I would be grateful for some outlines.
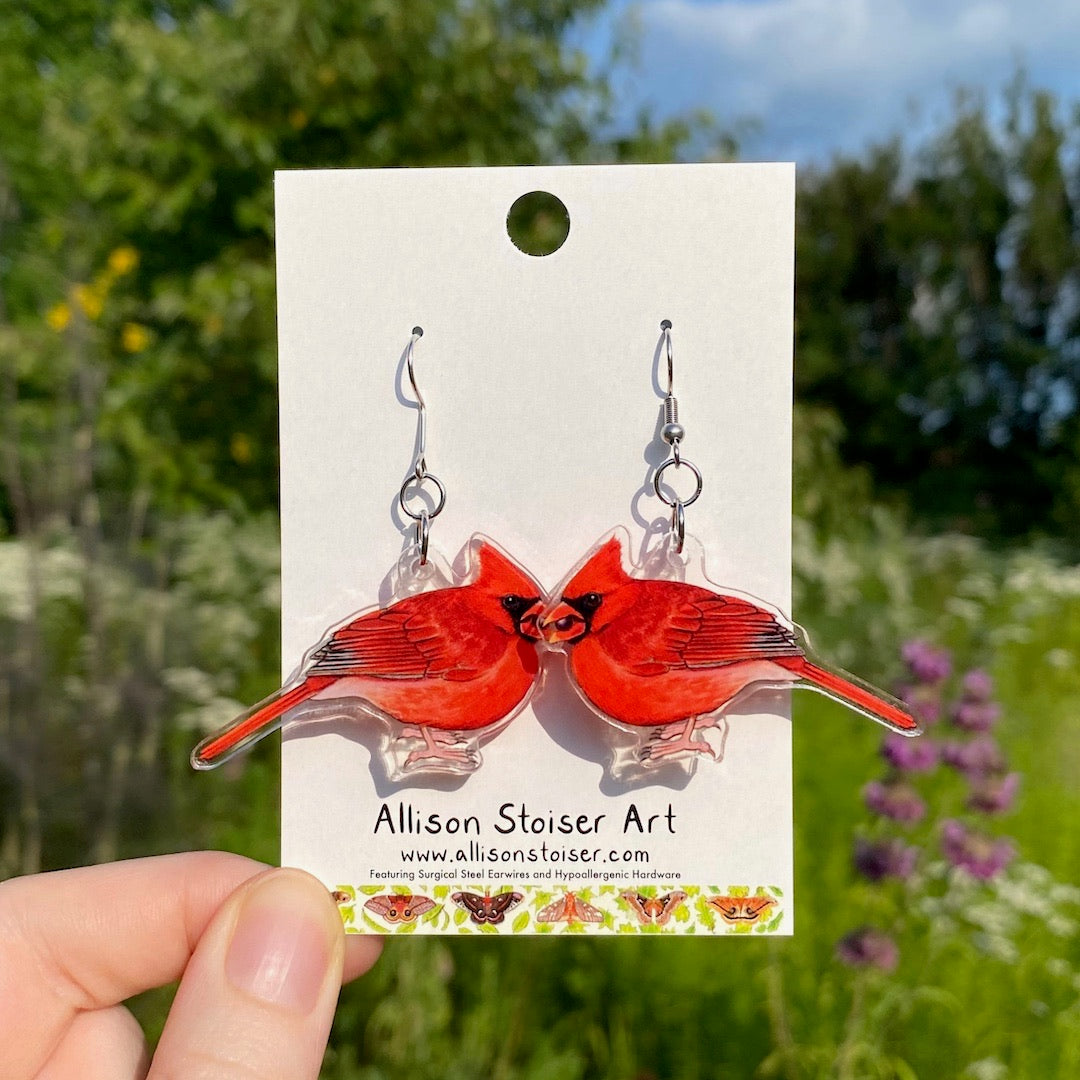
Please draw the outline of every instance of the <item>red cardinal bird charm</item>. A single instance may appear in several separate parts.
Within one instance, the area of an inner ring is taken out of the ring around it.
[[[725,709],[740,695],[763,688],[806,685],[905,735],[919,734],[918,725],[900,703],[846,675],[810,660],[796,630],[782,615],[751,599],[676,580],[636,578],[624,569],[624,530],[619,529],[599,545],[563,586],[558,600],[544,612],[538,626],[546,642],[567,652],[569,673],[580,695],[605,718],[631,729],[653,729],[653,735],[640,752],[641,764],[649,765],[675,754],[717,754],[699,730],[717,725]]]
[[[342,701],[344,715],[389,721],[397,739],[419,740],[422,744],[407,755],[402,771],[470,772],[480,764],[475,740],[494,734],[523,707],[536,681],[539,665],[535,645],[543,592],[535,579],[485,537],[475,536],[467,546],[470,566],[459,584],[413,594],[385,607],[362,612],[328,634],[307,656],[294,679],[222,730],[202,741],[191,754],[195,769],[211,769],[278,728],[297,707],[309,702]]]

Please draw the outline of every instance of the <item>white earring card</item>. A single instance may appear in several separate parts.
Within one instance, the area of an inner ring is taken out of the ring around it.
[[[393,572],[415,538],[396,501],[414,463],[417,413],[404,359],[414,326],[424,330],[413,351],[416,381],[427,405],[427,466],[447,488],[446,508],[430,524],[432,560],[475,559],[479,533],[534,577],[550,615],[571,572],[605,537],[620,536],[623,568],[632,577],[669,526],[670,510],[653,493],[652,475],[671,450],[660,437],[667,372],[659,325],[669,319],[683,453],[702,472],[702,494],[685,512],[688,544],[717,590],[756,597],[777,611],[789,611],[794,169],[786,163],[283,172],[276,179],[280,387],[283,667],[288,676],[333,626],[395,598]],[[571,675],[572,649],[550,649],[539,630],[520,649],[534,649],[540,677],[522,709],[479,743],[479,766],[442,775],[398,769],[417,746],[369,711],[315,711],[285,725],[282,746],[282,862],[312,872],[334,891],[350,933],[598,933],[790,934],[793,930],[791,736],[787,694],[772,688],[741,696],[706,726],[711,750],[620,772],[613,761],[643,755],[637,734],[604,718]],[[570,216],[566,242],[550,256],[525,255],[507,234],[507,213],[520,195],[550,191]],[[461,629],[449,618],[431,631],[463,648]],[[474,571],[459,560],[447,583],[471,582]],[[687,476],[664,475],[685,496]]]

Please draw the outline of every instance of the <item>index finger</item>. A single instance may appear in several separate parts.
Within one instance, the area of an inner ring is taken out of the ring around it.
[[[178,980],[207,924],[227,896],[244,882],[266,868],[262,863],[222,852],[196,852],[56,872],[0,882],[0,1030],[19,1034],[4,1047],[5,1066],[12,1076],[35,1076],[78,1011],[108,1007],[145,990]]]

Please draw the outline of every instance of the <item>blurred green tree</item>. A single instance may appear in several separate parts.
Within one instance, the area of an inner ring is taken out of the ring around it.
[[[681,121],[657,129],[646,122],[631,138],[602,139],[610,103],[607,84],[566,41],[570,29],[602,6],[602,0],[504,0],[341,3],[337,0],[238,0],[232,3],[68,3],[32,3],[0,15],[0,174],[5,177],[7,261],[0,277],[11,323],[36,322],[121,246],[139,256],[125,305],[114,305],[105,330],[109,340],[109,460],[100,462],[114,490],[144,490],[156,505],[227,503],[269,508],[276,500],[276,436],[272,173],[279,168],[498,164],[671,156],[689,129]],[[138,364],[122,362],[137,350]]]
[[[315,0],[116,0],[32,0],[0,9],[0,540],[0,736],[0,875],[224,838],[222,824],[186,801],[184,784],[170,784],[185,723],[212,724],[241,699],[260,697],[276,678],[273,581],[277,454],[272,175],[277,168],[484,164],[670,158],[692,129],[681,121],[655,127],[645,117],[630,135],[606,138],[611,100],[607,83],[568,42],[571,29],[602,7],[602,0],[420,0],[416,2]],[[272,856],[275,822],[256,818],[228,823],[229,836]],[[268,783],[259,766],[244,773],[245,782]],[[209,544],[213,559],[191,555]]]
[[[896,140],[809,174],[800,184],[797,274],[797,392],[801,400],[837,410],[845,432],[841,445],[846,463],[868,465],[880,488],[903,493],[927,525],[1007,537],[1037,531],[1075,535],[1080,524],[1080,411],[1080,252],[1076,233],[1080,194],[1070,177],[1070,151],[1079,129],[1048,93],[1033,91],[1019,79],[1009,91],[1005,120],[993,117],[984,100],[963,96],[949,125],[915,153]]]

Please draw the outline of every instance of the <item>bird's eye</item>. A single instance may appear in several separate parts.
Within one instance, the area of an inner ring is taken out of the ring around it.
[[[521,597],[515,594],[509,594],[501,597],[501,602],[504,609],[511,613],[517,613],[521,609],[523,602]]]
[[[594,611],[602,604],[602,597],[599,593],[593,592],[582,595],[580,603],[587,611]]]

